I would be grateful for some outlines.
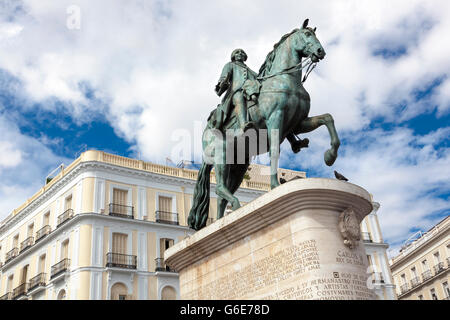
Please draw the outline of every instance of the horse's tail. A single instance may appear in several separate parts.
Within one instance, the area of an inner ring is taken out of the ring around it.
[[[193,204],[189,213],[188,219],[188,223],[189,227],[194,229],[199,230],[205,226],[207,221],[209,211],[210,195],[210,173],[212,169],[212,165],[207,163],[203,162],[200,170],[199,171],[197,180],[194,191],[194,195]]]

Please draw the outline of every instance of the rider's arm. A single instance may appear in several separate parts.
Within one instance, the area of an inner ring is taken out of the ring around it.
[[[227,63],[224,67],[222,71],[221,75],[215,89],[216,92],[219,96],[228,89],[230,80],[232,75],[232,65],[231,63]]]

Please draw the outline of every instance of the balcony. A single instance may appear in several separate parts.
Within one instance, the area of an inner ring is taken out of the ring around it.
[[[170,272],[176,272],[175,270],[170,268],[169,266],[165,265],[164,260],[163,258],[156,258],[155,261],[156,265],[155,270],[155,272],[159,271]]]
[[[362,237],[363,241],[363,242],[368,243],[372,243],[373,241],[370,233],[368,232],[361,232]]]
[[[27,294],[27,291],[28,283],[23,283],[14,289],[12,295],[12,300],[17,299]]]
[[[46,285],[45,278],[46,280],[46,273],[41,273],[39,274],[31,279],[30,278],[29,284],[28,291],[30,291],[34,289],[43,286],[41,287],[45,287]]]
[[[67,209],[65,212],[58,216],[57,221],[57,227],[59,227],[66,222],[72,218],[74,213],[73,209]]]
[[[383,275],[381,272],[373,272],[372,275],[372,283],[379,283],[377,284],[385,283]]]
[[[68,259],[66,258],[51,267],[51,272],[50,279],[52,279],[64,272],[67,271],[70,265],[70,259]]]
[[[413,288],[419,285],[420,283],[420,278],[416,276],[417,277],[412,278],[411,281],[411,287]]]
[[[0,300],[12,300],[12,294],[13,293],[9,292],[0,297]]]
[[[20,252],[22,252],[33,245],[34,241],[34,238],[32,237],[28,237],[27,239],[22,242],[20,248]]]
[[[35,243],[36,243],[43,238],[48,235],[51,231],[51,229],[49,225],[46,225],[38,231],[36,233],[36,238]]]
[[[406,282],[405,284],[404,284],[400,286],[401,294],[403,294],[407,292],[409,290],[408,285]]]
[[[6,252],[5,260],[5,264],[7,263],[14,258],[17,257],[19,252],[17,247],[15,248],[14,248],[7,253]]]
[[[428,270],[422,273],[422,277],[423,281],[425,281],[431,278],[432,276],[431,270]]]
[[[445,270],[444,267],[444,262],[440,262],[438,263],[434,266],[434,270],[435,274],[436,275],[440,273]]]
[[[178,218],[178,213],[169,212],[163,211],[156,211],[155,214],[155,218],[156,222],[160,223],[176,225],[179,225]]]
[[[114,216],[131,219],[134,219],[134,214],[133,216],[134,211],[134,207],[132,206],[127,206],[118,204],[110,203],[109,206],[109,214],[110,216]]]
[[[106,267],[112,267],[128,269],[136,269],[137,263],[137,257],[138,256],[115,253],[107,253],[107,262]]]

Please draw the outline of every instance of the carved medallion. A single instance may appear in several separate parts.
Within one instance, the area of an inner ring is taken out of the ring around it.
[[[339,229],[344,240],[344,244],[351,249],[357,247],[360,240],[360,225],[355,213],[352,208],[348,208],[340,214],[339,219]]]

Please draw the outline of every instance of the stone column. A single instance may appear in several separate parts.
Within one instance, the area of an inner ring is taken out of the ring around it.
[[[372,211],[370,194],[360,187],[350,183],[332,179],[309,178],[292,181],[280,186],[212,224],[165,251],[166,263],[179,272],[181,299],[294,299],[298,300],[339,299],[375,299],[367,271],[368,263],[360,233],[360,224],[363,218]]]

